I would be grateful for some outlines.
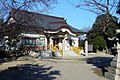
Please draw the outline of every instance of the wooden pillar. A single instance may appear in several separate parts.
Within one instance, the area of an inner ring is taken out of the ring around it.
[[[50,50],[52,50],[53,42],[52,38],[51,37],[49,38],[50,42],[49,45],[50,43]]]
[[[64,59],[65,55],[65,39],[63,39],[62,42],[63,53],[62,56]]]

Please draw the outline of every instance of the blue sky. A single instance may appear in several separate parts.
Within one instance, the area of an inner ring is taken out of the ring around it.
[[[67,19],[67,23],[76,28],[81,29],[85,27],[91,27],[95,19],[96,15],[93,13],[83,10],[78,9],[74,7],[74,6],[67,2],[67,0],[59,0],[58,3],[55,8],[52,9],[49,14],[50,15],[61,17],[65,17],[63,18]]]
[[[76,28],[81,29],[88,27],[92,27],[92,23],[93,24],[95,20],[97,15],[91,12],[90,12],[76,8],[67,1],[69,0],[58,0],[58,3],[55,8],[54,8],[50,11],[51,12],[47,14],[60,17],[65,17],[63,18],[67,19],[67,23]]]

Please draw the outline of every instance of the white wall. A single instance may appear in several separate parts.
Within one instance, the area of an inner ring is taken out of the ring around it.
[[[79,44],[78,41],[79,40],[78,37],[71,37],[71,39],[72,39],[74,43],[73,42],[73,46],[78,47]]]
[[[70,46],[69,41],[65,39],[65,50],[70,50]]]

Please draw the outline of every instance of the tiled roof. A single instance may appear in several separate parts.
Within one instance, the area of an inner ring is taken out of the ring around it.
[[[14,17],[12,18],[18,23],[16,24],[20,24],[30,26],[42,27],[43,29],[47,31],[48,30],[49,30],[53,31],[58,30],[62,28],[66,28],[70,29],[71,32],[76,33],[85,33],[80,30],[73,27],[68,24],[67,23],[65,19],[64,21],[64,18],[53,16],[42,14],[31,12],[30,12],[23,10],[12,9],[10,13],[10,17]]]

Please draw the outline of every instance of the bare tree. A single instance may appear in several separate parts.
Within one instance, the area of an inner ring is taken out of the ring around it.
[[[117,7],[117,13],[120,14],[120,0]]]
[[[113,22],[119,26],[117,21],[115,20],[117,19],[113,19],[115,18],[111,15],[115,12],[116,12],[119,0],[79,0],[78,2],[72,1],[74,0],[69,0],[69,2],[77,8],[78,8],[88,11],[92,12],[98,15],[102,14],[106,14],[107,16],[106,20],[105,21],[106,25],[105,23],[105,27],[104,25],[102,32],[103,31],[102,33],[107,37],[109,37],[107,33],[106,34],[106,30],[111,19],[112,19]],[[106,50],[108,54],[108,50],[106,46]]]
[[[14,26],[12,25],[13,28],[12,30],[10,30],[9,35],[13,36],[16,35],[16,34],[12,32],[16,32],[18,33],[19,30],[20,32],[18,25],[21,25],[25,23],[28,25],[31,23],[29,22],[33,22],[33,18],[35,18],[34,14],[30,14],[26,13],[25,15],[24,11],[28,11],[33,12],[42,13],[47,11],[53,8],[57,2],[57,0],[0,0],[0,19],[4,20],[2,19],[4,19],[5,23],[8,23],[6,24],[8,25],[3,25],[1,29],[3,32],[4,33],[8,33],[6,31],[6,26],[10,26],[8,27],[11,29],[10,27],[11,26],[9,25],[14,23]],[[17,18],[15,22],[16,23],[12,22],[16,19],[11,20],[11,18],[15,17],[13,18],[15,18],[16,15]],[[29,25],[32,26],[34,25]],[[13,34],[14,34],[14,35],[10,35]],[[6,34],[2,34],[4,35]]]
[[[36,29],[36,33],[37,32],[43,33],[42,32],[42,28],[40,28],[42,27],[38,28],[38,26],[32,25],[33,24],[29,22],[34,22],[35,19],[33,18],[36,18],[36,15],[32,14],[33,13],[29,14],[29,10],[30,12],[34,12],[41,13],[46,12],[51,9],[54,8],[55,4],[56,6],[57,0],[0,0],[0,18],[1,20],[5,19],[5,22],[1,21],[0,20],[1,25],[0,23],[1,31],[1,37],[8,36],[9,38],[7,43],[7,45],[9,41],[9,45],[8,47],[14,46],[15,48],[17,43],[15,43],[17,40],[19,34],[22,30],[26,30],[27,29],[27,31],[34,30]],[[23,24],[28,24],[25,27],[26,29],[22,29],[24,28]],[[39,32],[37,29],[40,29]],[[35,24],[37,24],[36,22]],[[39,26],[41,26],[40,24]]]
[[[10,21],[14,21],[9,18],[16,16],[17,16],[17,20],[15,24],[14,24],[14,28],[11,32],[11,34],[13,34],[12,31],[16,31],[17,33],[16,29],[19,28],[16,26],[20,24],[22,25],[23,23],[27,23],[29,22],[30,24],[31,19],[32,21],[35,16],[32,14],[25,14],[24,11],[27,11],[41,13],[46,12],[54,7],[57,2],[57,0],[0,0],[0,19],[5,19],[3,20],[7,22],[8,21],[7,25],[8,23],[8,25],[14,23],[12,22]],[[5,27],[3,27],[3,33],[5,33]],[[20,12],[19,12],[20,10],[24,10]],[[18,13],[19,15],[19,16],[17,15]],[[14,10],[16,11],[13,11]]]
[[[55,5],[57,1],[55,0],[0,0],[0,18],[6,18],[6,17],[11,9],[12,8],[18,9],[19,11],[19,9],[35,12],[43,12],[47,11],[53,7],[54,7],[54,3]]]
[[[105,31],[108,25],[109,19],[112,18],[112,19],[117,25],[116,21],[112,16],[112,14],[116,11],[118,2],[120,1],[118,0],[79,0],[78,2],[72,1],[74,0],[69,0],[69,2],[77,8],[78,8],[88,11],[92,12],[98,15],[102,14],[106,14],[107,16],[106,23],[106,27],[105,25],[103,31],[105,34]]]

